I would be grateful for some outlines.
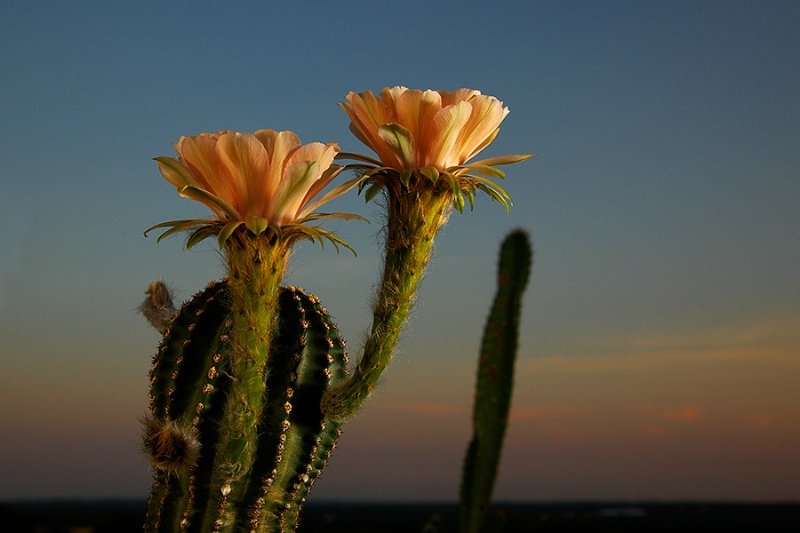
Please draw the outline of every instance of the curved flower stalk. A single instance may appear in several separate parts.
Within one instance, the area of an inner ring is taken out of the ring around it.
[[[199,201],[211,208],[218,219],[179,220],[162,223],[148,229],[145,233],[158,228],[168,228],[158,240],[178,232],[192,230],[187,240],[187,248],[209,237],[217,235],[221,248],[239,227],[243,226],[255,236],[267,232],[271,238],[293,241],[299,238],[310,238],[323,244],[325,238],[337,246],[341,244],[352,250],[345,242],[332,233],[320,228],[306,225],[310,221],[328,218],[361,219],[355,214],[337,213],[315,213],[316,208],[355,187],[357,179],[341,184],[319,198],[314,199],[344,168],[332,163],[339,149],[336,144],[309,143],[304,146],[293,132],[264,129],[251,133],[225,131],[182,138],[174,145],[179,157],[156,157],[160,171],[169,182],[176,186],[181,196]]]
[[[350,380],[326,391],[323,401],[323,411],[331,418],[344,420],[360,408],[374,389],[382,372],[388,364],[432,251],[435,236],[449,218],[453,207],[463,212],[466,198],[473,207],[476,190],[483,191],[509,209],[512,198],[493,179],[503,179],[506,175],[494,166],[527,160],[531,155],[509,155],[473,162],[468,161],[493,141],[508,110],[495,98],[470,89],[461,89],[452,92],[411,90],[404,87],[384,88],[379,97],[370,92],[350,93],[340,105],[351,119],[350,131],[377,154],[378,158],[343,152],[340,157],[358,161],[353,167],[362,171],[359,185],[368,201],[381,191],[386,192],[388,212],[383,278],[374,309],[372,327],[364,347],[363,354]]]

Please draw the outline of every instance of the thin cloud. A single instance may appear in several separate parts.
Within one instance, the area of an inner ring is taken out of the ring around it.
[[[759,414],[757,415],[753,415],[748,417],[745,422],[748,426],[752,427],[765,429],[766,428],[771,428],[775,426],[778,419],[777,415],[773,414]]]
[[[665,408],[657,408],[651,405],[646,405],[642,408],[646,415],[657,420],[677,422],[696,422],[700,420],[701,416],[701,408],[698,406],[673,407]]]
[[[410,410],[417,414],[433,416],[462,416],[468,413],[463,407],[447,404],[428,402],[430,403],[417,403],[409,405],[409,410]]]
[[[644,434],[657,437],[665,436],[667,433],[667,429],[663,425],[655,424],[646,424],[641,427],[641,430]]]
[[[520,358],[517,364],[518,376],[550,374],[613,374],[627,372],[648,371],[663,365],[678,362],[758,360],[760,364],[767,364],[787,366],[797,369],[800,364],[798,349],[800,345],[800,317],[784,317],[758,321],[746,326],[737,325],[700,332],[689,332],[683,335],[667,334],[621,337],[614,341],[600,341],[594,346],[586,346],[580,353],[556,354],[542,357],[532,356]]]
[[[594,409],[586,407],[572,406],[532,406],[528,407],[511,408],[510,417],[510,421],[523,421],[538,420],[548,418],[563,418],[572,417],[592,412]]]
[[[762,349],[766,347],[776,348],[781,347],[796,347],[800,341],[800,317],[790,316],[764,319],[743,325],[733,325],[725,327],[687,333],[683,335],[664,334],[636,337],[629,340],[628,345],[631,350],[648,352],[684,350],[700,352],[711,352],[717,350],[740,350],[750,348]]]

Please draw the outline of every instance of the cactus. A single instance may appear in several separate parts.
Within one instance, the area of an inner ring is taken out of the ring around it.
[[[529,276],[532,260],[532,252],[525,232],[517,230],[508,235],[501,246],[498,271],[498,288],[484,332],[479,360],[473,415],[473,436],[466,453],[461,488],[460,519],[460,532],[465,533],[476,533],[499,530],[498,519],[487,512],[499,465],[510,405],[517,345],[521,301]]]
[[[144,446],[154,465],[154,482],[148,506],[146,532],[268,531],[295,531],[300,510],[312,483],[317,478],[337,440],[341,424],[324,418],[319,407],[324,389],[345,379],[347,361],[342,338],[319,300],[295,287],[281,288],[279,295],[280,318],[271,345],[270,362],[262,378],[265,385],[260,407],[251,465],[240,465],[244,474],[225,483],[215,470],[227,436],[225,423],[232,393],[231,362],[233,348],[232,292],[227,281],[213,283],[184,305],[170,325],[155,356],[151,373],[151,411],[145,422]],[[152,296],[166,290],[156,282],[147,291]]]
[[[359,176],[317,196],[345,167],[332,164],[339,147],[335,143],[302,145],[294,133],[263,129],[253,133],[225,131],[181,138],[175,145],[177,157],[156,157],[161,173],[183,197],[199,201],[215,212],[211,219],[173,220],[147,229],[166,229],[159,239],[188,230],[187,249],[209,237],[216,237],[225,257],[227,276],[224,282],[212,283],[175,314],[165,285],[153,283],[141,311],[164,336],[151,372],[151,412],[145,421],[144,447],[155,465],[146,532],[263,532],[296,530],[301,504],[335,444],[341,425],[366,403],[391,359],[433,250],[434,239],[455,208],[461,211],[480,189],[508,208],[511,197],[492,180],[506,177],[496,166],[520,161],[530,156],[502,156],[467,164],[468,160],[492,142],[507,111],[498,100],[468,89],[438,95],[459,104],[448,105],[436,121],[428,112],[434,92],[409,92],[401,115],[432,120],[420,151],[412,158],[414,135],[397,121],[360,123],[355,117],[379,114],[344,106],[361,140],[373,139],[393,153],[388,162],[348,153]],[[317,212],[318,207],[358,185],[368,200],[384,189],[388,208],[383,276],[376,295],[372,324],[361,357],[348,378],[343,342],[320,302],[297,288],[280,289],[293,244],[302,239],[350,246],[332,233],[309,223],[329,218],[358,219],[358,214]],[[474,103],[480,111],[466,122]],[[416,161],[427,161],[424,168],[416,168]],[[391,155],[378,147],[376,154]]]

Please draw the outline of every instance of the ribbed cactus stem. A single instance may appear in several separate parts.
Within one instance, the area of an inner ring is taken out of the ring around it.
[[[413,298],[432,253],[435,236],[448,219],[452,210],[452,191],[448,188],[432,188],[429,183],[412,183],[407,187],[398,181],[387,183],[388,214],[383,277],[373,310],[373,320],[370,333],[365,343],[363,354],[351,376],[346,382],[328,390],[323,398],[322,407],[325,416],[334,420],[344,421],[358,410],[369,397],[377,385],[381,375],[390,362],[391,356],[413,303]]]
[[[529,278],[532,261],[532,253],[528,237],[524,231],[518,229],[507,236],[501,247],[498,268],[497,291],[485,328],[479,357],[473,416],[473,436],[466,453],[461,487],[460,528],[461,533],[478,533],[492,529],[490,516],[487,512],[498,470],[511,401],[522,298]]]
[[[241,230],[226,241],[225,250],[228,273],[228,285],[231,293],[232,349],[230,364],[231,387],[222,424],[223,432],[214,468],[215,476],[211,483],[212,494],[220,499],[220,514],[227,515],[235,512],[225,506],[234,481],[249,471],[254,459],[258,423],[263,407],[265,388],[265,370],[268,364],[271,342],[275,330],[281,279],[284,274],[289,255],[288,248],[271,242],[265,233],[257,236]]]
[[[341,424],[323,417],[319,404],[325,389],[345,379],[347,363],[343,340],[320,300],[296,287],[282,288],[277,299],[280,313],[275,325],[269,359],[260,380],[263,395],[259,402],[259,417],[253,422],[253,441],[248,442],[250,463],[239,465],[242,474],[233,480],[230,467],[222,457],[231,440],[225,424],[232,418],[229,411],[240,407],[233,398],[235,377],[232,368],[234,354],[232,292],[228,280],[211,284],[182,307],[162,340],[151,371],[151,412],[145,421],[144,448],[154,464],[154,484],[150,495],[145,531],[149,533],[266,533],[295,531],[305,497],[324,466],[338,438]]]

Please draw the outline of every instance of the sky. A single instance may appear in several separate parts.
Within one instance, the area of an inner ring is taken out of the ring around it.
[[[209,216],[206,207],[183,198],[162,178],[152,157],[174,155],[172,144],[181,136],[223,130],[291,129],[304,141],[338,142],[344,151],[369,152],[349,133],[347,116],[337,105],[347,93],[400,85],[420,89],[472,88],[499,98],[511,111],[485,156],[535,152],[537,157],[510,167],[505,185],[515,202],[510,214],[484,196],[443,230],[394,362],[365,410],[348,423],[328,466],[312,491],[311,500],[446,501],[457,499],[461,462],[468,440],[478,344],[494,290],[496,254],[503,237],[514,228],[525,228],[535,244],[535,266],[524,302],[513,404],[495,500],[799,501],[800,492],[800,281],[800,4],[793,1],[461,1],[132,2],[0,2],[0,224],[0,500],[52,498],[145,498],[152,478],[139,445],[140,419],[147,411],[147,372],[160,337],[136,310],[151,279],[164,279],[182,301],[225,272],[213,241],[187,251],[180,236],[157,243],[142,231],[162,221]],[[331,203],[331,209],[360,213],[372,222],[335,221],[327,226],[353,245],[359,255],[301,243],[293,257],[286,281],[315,293],[334,316],[357,358],[380,265],[381,207],[353,194]]]

